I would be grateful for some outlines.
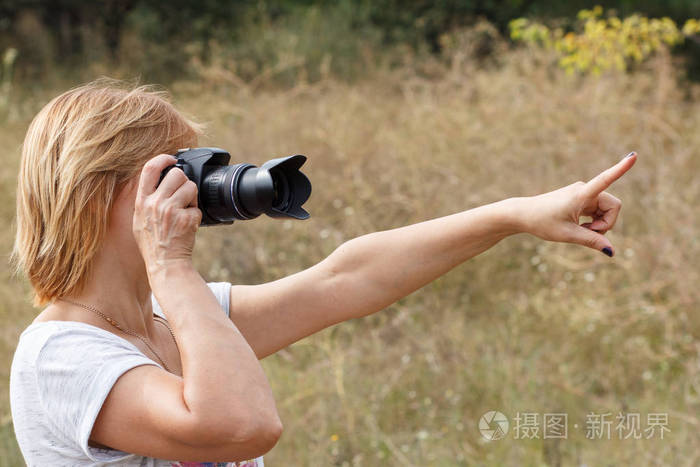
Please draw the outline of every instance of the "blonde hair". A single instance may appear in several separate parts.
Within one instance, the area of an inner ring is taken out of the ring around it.
[[[172,154],[182,147],[195,146],[201,127],[180,114],[169,102],[166,95],[147,86],[134,87],[114,80],[102,79],[66,92],[55,98],[38,113],[30,125],[23,144],[17,191],[17,231],[12,257],[17,272],[22,271],[27,275],[34,290],[34,306],[40,306],[62,296],[80,292],[90,274],[91,261],[100,247],[108,225],[108,217],[114,196],[122,184],[138,174],[147,160],[161,153]]]

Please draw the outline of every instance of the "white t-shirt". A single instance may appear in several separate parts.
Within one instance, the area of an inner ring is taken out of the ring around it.
[[[252,460],[242,462],[198,463],[161,460],[111,449],[88,447],[88,441],[95,420],[107,395],[118,378],[129,369],[146,364],[163,367],[145,355],[132,343],[108,331],[86,323],[71,321],[46,321],[31,324],[22,332],[13,359],[10,377],[10,399],[15,435],[25,460],[29,466],[101,466],[105,465],[167,467],[195,466],[218,467],[264,467],[262,456]],[[228,316],[231,284],[227,282],[207,283]],[[166,317],[152,295],[153,310],[157,315]]]

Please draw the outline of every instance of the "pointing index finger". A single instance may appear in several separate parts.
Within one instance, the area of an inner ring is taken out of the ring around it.
[[[587,182],[584,189],[588,195],[595,196],[607,189],[610,185],[618,179],[632,167],[636,161],[637,157],[636,152],[631,152],[615,165],[602,172]]]

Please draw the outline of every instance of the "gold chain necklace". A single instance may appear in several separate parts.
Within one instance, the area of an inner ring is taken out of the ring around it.
[[[160,356],[151,346],[147,341],[148,340],[130,329],[126,329],[121,326],[114,320],[95,308],[63,298],[58,299],[83,308],[96,313],[116,328],[141,340],[148,348],[160,361],[166,371],[171,372],[171,371]],[[165,325],[169,331],[177,348],[177,342],[173,332],[167,322],[163,320],[164,321],[157,320]],[[154,313],[154,318],[161,318],[158,316]]]

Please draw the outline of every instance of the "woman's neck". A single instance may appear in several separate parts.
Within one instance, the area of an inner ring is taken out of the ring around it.
[[[149,338],[155,335],[155,327],[151,302],[151,291],[146,271],[140,254],[123,254],[124,249],[115,248],[107,240],[92,262],[89,279],[79,293],[64,296],[68,300],[95,308],[118,323],[122,327],[131,330],[145,337]]]

